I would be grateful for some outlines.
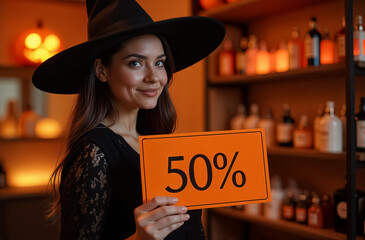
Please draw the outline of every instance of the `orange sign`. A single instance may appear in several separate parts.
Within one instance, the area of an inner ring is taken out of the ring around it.
[[[222,131],[198,133],[143,136],[139,137],[142,186],[144,203],[156,196],[171,196],[179,199],[178,205],[184,205],[189,209],[210,208],[264,202],[270,201],[270,189],[266,147],[265,138],[263,129]]]

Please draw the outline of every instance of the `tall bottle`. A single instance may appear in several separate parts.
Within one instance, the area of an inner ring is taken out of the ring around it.
[[[230,128],[233,130],[238,130],[243,128],[243,125],[245,121],[246,117],[246,109],[244,105],[243,104],[239,104],[237,107],[236,115],[231,119],[230,124]]]
[[[295,220],[300,223],[305,224],[307,223],[308,209],[307,200],[308,196],[304,192],[300,194],[299,193],[298,200],[295,210]]]
[[[245,37],[241,37],[240,40],[239,47],[236,51],[236,72],[238,74],[245,74],[245,57],[248,46],[248,39]]]
[[[303,41],[299,36],[299,32],[297,27],[294,27],[292,31],[292,37],[288,42],[289,63],[289,68],[290,70],[304,67],[304,45]]]
[[[7,112],[5,116],[2,120],[0,126],[0,137],[5,138],[14,138],[18,137],[18,118],[16,112],[16,105],[14,101],[9,101],[7,105]]]
[[[246,119],[244,123],[244,129],[250,129],[257,128],[258,123],[260,119],[259,114],[259,106],[256,104],[251,104],[250,109],[250,114]]]
[[[316,116],[313,121],[314,131],[314,149],[319,150],[320,146],[320,141],[321,137],[320,132],[320,120],[324,114],[324,108],[322,104],[321,103],[317,109]]]
[[[264,216],[270,219],[272,219],[279,220],[281,216],[281,211],[282,204],[284,197],[284,192],[282,186],[282,182],[280,177],[276,175],[274,175],[271,179],[271,202],[268,202],[263,205],[263,208]]]
[[[317,228],[323,228],[323,212],[320,199],[316,194],[314,196],[313,194],[311,201],[311,205],[308,210],[308,226],[314,227]]]
[[[312,17],[309,22],[309,30],[305,35],[305,54],[307,61],[308,66],[319,66],[320,64],[320,49],[321,35],[317,29],[317,21],[316,17]]]
[[[276,52],[276,71],[279,72],[283,72],[288,71],[289,67],[289,53],[287,48],[287,44],[285,40],[283,39],[281,39],[279,43],[279,47],[277,51]]]
[[[245,59],[245,70],[247,75],[255,75],[256,73],[256,68],[258,48],[257,43],[257,37],[254,35],[250,35],[252,36],[249,36],[248,48],[246,52]]]
[[[346,53],[345,36],[345,19],[343,15],[342,20],[342,26],[340,30],[338,32],[335,38],[336,38],[336,44],[337,50],[338,62],[342,63],[345,62]]]
[[[284,113],[280,121],[277,125],[277,132],[276,130],[277,137],[277,141],[280,146],[293,146],[293,136],[294,120],[291,116],[290,111],[290,105],[288,104],[284,104],[283,107],[283,111]]]
[[[361,151],[364,152],[365,150],[365,97],[361,97],[361,102],[359,106],[359,112],[355,115],[356,123],[356,147],[357,151]]]
[[[313,144],[313,136],[312,131],[308,126],[308,117],[305,115],[301,115],[298,127],[294,130],[293,135],[293,143],[295,148],[309,149],[312,148]]]
[[[265,130],[266,147],[270,147],[274,146],[274,141],[275,137],[274,132],[275,124],[273,118],[273,114],[271,109],[268,109],[265,111],[264,118],[261,118],[259,122],[257,127],[260,128],[264,128]]]
[[[233,47],[232,42],[230,39],[226,39],[223,43],[223,49],[219,54],[219,75],[224,76],[234,75],[235,71],[235,54],[233,50]]]
[[[326,29],[324,31],[323,37],[320,43],[320,64],[333,64],[334,62],[334,43],[331,39],[330,36],[329,31],[330,30]]]
[[[354,51],[354,61],[357,66],[364,67],[365,65],[365,56],[363,52],[364,46],[363,42],[365,38],[365,34],[363,26],[362,16],[360,15],[359,14],[356,18],[356,23],[354,27],[353,38],[354,45],[353,43]]]
[[[326,104],[325,112],[324,116],[320,119],[320,148],[319,150],[323,152],[338,153],[343,152],[342,124],[340,119],[335,115],[334,102],[329,100]]]
[[[270,72],[270,55],[267,49],[267,45],[265,41],[261,40],[259,46],[259,51],[257,52],[256,67],[256,73],[259,74],[266,74]]]

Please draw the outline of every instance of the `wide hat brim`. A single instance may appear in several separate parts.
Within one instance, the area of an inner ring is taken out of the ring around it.
[[[121,31],[116,31],[106,36],[82,43],[65,50],[53,56],[40,65],[35,71],[32,79],[34,86],[43,91],[51,93],[62,94],[73,94],[78,93],[81,85],[90,70],[94,60],[104,51],[111,46],[115,45],[133,37],[144,34],[155,34],[163,36],[167,41],[171,50],[174,60],[175,68],[175,72],[179,71],[188,67],[201,60],[207,56],[219,46],[225,35],[225,26],[219,21],[211,18],[195,16],[197,17],[183,17],[143,24],[136,26],[132,29]]]

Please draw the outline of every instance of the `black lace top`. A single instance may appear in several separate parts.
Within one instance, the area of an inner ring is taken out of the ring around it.
[[[102,149],[99,145],[90,141],[86,141],[81,144],[72,165],[64,170],[63,174],[63,178],[73,178],[71,184],[67,187],[62,186],[68,189],[61,197],[62,201],[61,226],[61,239],[124,239],[119,237],[129,235],[136,229],[128,229],[128,233],[124,233],[122,226],[126,226],[134,225],[134,220],[129,218],[122,212],[116,214],[119,210],[118,204],[123,205],[123,201],[116,201],[113,185],[112,176],[113,172],[110,167],[107,154]],[[183,226],[169,235],[166,239],[204,239],[204,233],[201,222],[201,210],[188,211],[191,217]],[[122,137],[112,132],[109,128],[99,125],[103,130],[109,132],[109,135],[120,143],[120,148],[127,147],[132,159],[138,160],[139,155],[128,145]],[[140,205],[140,196],[133,196],[129,194],[129,201],[134,201],[136,206]],[[118,228],[117,224],[109,224],[112,223],[118,223],[122,225]],[[123,223],[127,221],[133,221],[133,223]],[[120,232],[119,236],[115,235]],[[114,218],[118,217],[118,221]]]

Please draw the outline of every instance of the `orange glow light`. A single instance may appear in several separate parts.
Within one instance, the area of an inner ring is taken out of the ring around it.
[[[276,53],[276,71],[279,72],[283,72],[288,71],[289,67],[289,57],[288,50],[284,49],[278,49]]]
[[[323,64],[333,64],[334,62],[334,43],[330,40],[322,40],[321,42],[320,49],[321,53],[320,54],[320,63]]]
[[[49,35],[45,38],[44,43],[44,45],[45,49],[46,49],[51,52],[58,50],[60,46],[60,42],[59,38],[55,35],[51,34],[53,35]]]
[[[30,33],[25,39],[24,43],[25,45],[28,49],[32,49],[32,50],[37,48],[41,45],[42,41],[42,40],[39,34],[35,33]]]
[[[51,172],[43,171],[34,171],[34,169],[31,170],[33,171],[27,172],[17,172],[9,181],[13,187],[27,187],[40,186],[47,185],[48,182],[50,177]]]
[[[45,118],[40,120],[39,120],[36,125],[36,136],[40,138],[45,138],[49,139],[52,138],[56,138],[60,136],[62,131],[61,128],[60,124],[55,120],[49,118]]]

